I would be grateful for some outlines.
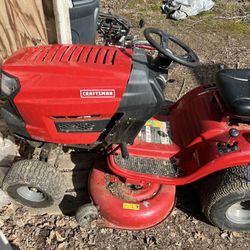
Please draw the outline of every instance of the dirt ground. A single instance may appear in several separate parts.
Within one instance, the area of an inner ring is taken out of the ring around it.
[[[250,249],[250,233],[234,232],[223,231],[209,224],[202,214],[198,197],[191,185],[177,188],[177,200],[176,207],[168,218],[161,224],[151,229],[140,231],[133,231],[109,229],[100,227],[96,221],[85,227],[78,226],[73,216],[60,215],[51,213],[36,215],[25,208],[11,204],[3,208],[0,212],[0,227],[12,245],[14,249],[115,249],[210,249]],[[174,21],[167,18],[160,10],[161,1],[149,0],[122,0],[118,2],[113,0],[109,1],[102,1],[102,6],[111,10],[130,20],[133,26],[132,31],[136,39],[142,37],[142,31],[138,26],[140,19],[144,19],[146,27],[155,27],[160,28],[176,36],[192,47],[199,56],[201,65],[194,69],[178,66],[171,70],[169,76],[170,81],[166,91],[167,98],[174,101],[191,89],[200,84],[215,83],[215,75],[221,64],[231,68],[250,68],[250,5],[249,1],[223,0],[217,0],[213,10],[182,21]]]

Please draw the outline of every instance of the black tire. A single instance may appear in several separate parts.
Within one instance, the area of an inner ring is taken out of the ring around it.
[[[43,208],[48,207],[59,204],[63,198],[66,190],[66,186],[64,180],[63,175],[61,174],[54,168],[45,162],[33,160],[22,160],[13,164],[3,181],[3,189],[16,201],[26,206],[36,208]]]
[[[87,204],[85,204],[78,209],[75,216],[76,220],[77,221],[79,225],[83,226],[91,222],[92,221],[97,219],[99,214],[97,208],[93,204],[89,203]]]
[[[242,166],[231,168],[223,170],[209,176],[200,182],[199,188],[200,198],[202,206],[203,211],[208,220],[213,224],[218,227],[225,230],[240,231],[250,231],[250,182],[249,177],[250,167]]]

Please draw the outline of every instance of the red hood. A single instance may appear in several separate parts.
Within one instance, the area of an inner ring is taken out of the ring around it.
[[[30,135],[34,138],[50,141],[55,141],[59,143],[90,143],[96,140],[99,134],[88,139],[85,135],[58,134],[54,125],[53,117],[80,117],[98,114],[100,118],[111,118],[117,109],[126,87],[129,79],[132,66],[132,50],[113,47],[106,47],[87,45],[51,45],[47,46],[33,47],[19,50],[15,53],[3,64],[2,69],[5,72],[16,77],[20,81],[21,89],[13,101],[25,122]],[[95,96],[91,98],[84,98],[81,93],[87,94],[81,91],[91,91],[86,93]]]

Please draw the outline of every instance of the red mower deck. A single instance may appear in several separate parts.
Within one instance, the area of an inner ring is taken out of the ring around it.
[[[121,181],[117,176],[104,172],[103,161],[99,160],[96,163],[89,178],[89,191],[94,203],[98,206],[99,210],[105,221],[105,226],[115,228],[137,230],[153,227],[164,220],[168,216],[172,210],[175,202],[175,186],[164,185],[140,182],[138,183],[131,180],[126,182]]]

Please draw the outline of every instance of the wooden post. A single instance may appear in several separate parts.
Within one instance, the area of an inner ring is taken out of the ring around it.
[[[72,43],[71,30],[69,12],[69,0],[53,0],[53,6],[55,18],[57,35],[57,42],[61,44],[70,44]]]
[[[42,0],[44,14],[45,20],[46,29],[48,38],[48,43],[51,44],[56,44],[57,42],[57,37],[56,28],[54,12],[53,7],[53,1],[51,0]]]
[[[42,0],[0,0],[0,63],[9,56],[15,51],[19,48],[38,45],[47,44],[47,36],[42,5]]]

